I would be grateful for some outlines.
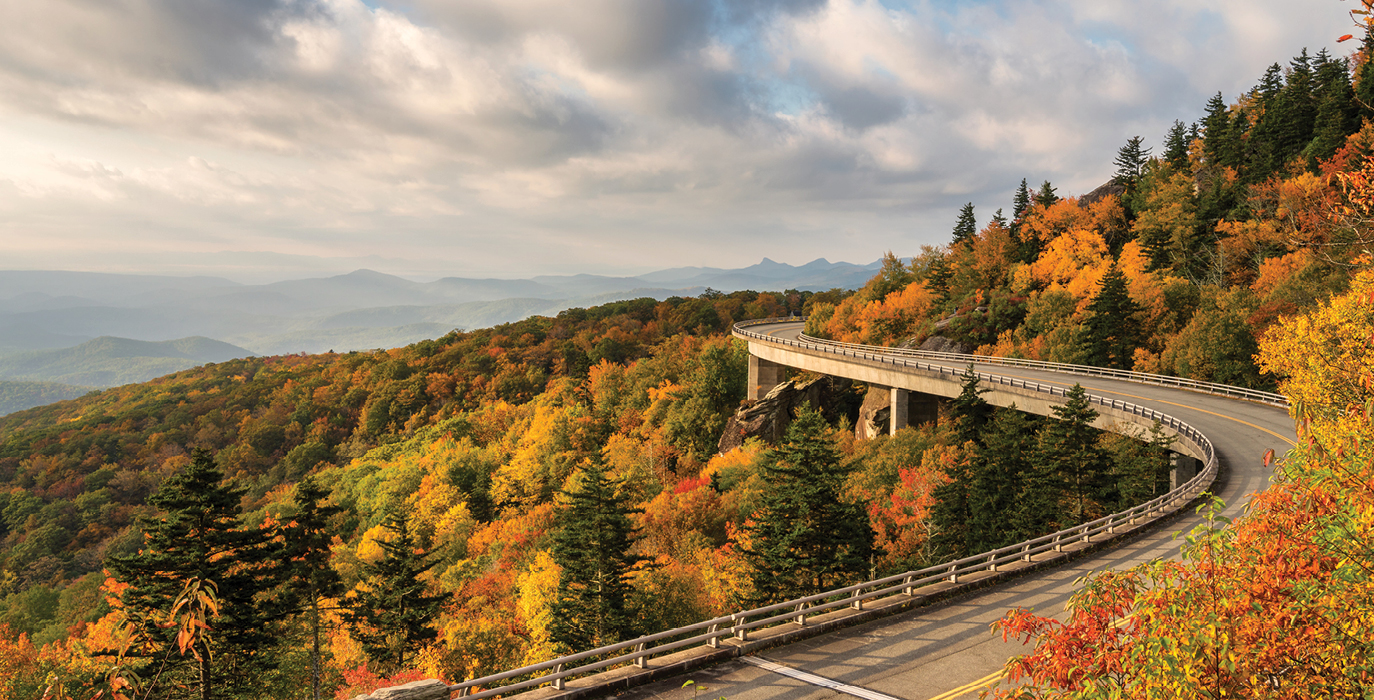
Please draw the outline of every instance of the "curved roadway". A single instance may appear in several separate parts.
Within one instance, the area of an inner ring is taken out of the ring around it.
[[[727,697],[731,700],[770,700],[775,698],[886,697],[908,700],[947,700],[977,697],[979,691],[1000,680],[1002,667],[1010,657],[1028,651],[1018,641],[1004,642],[988,626],[1011,608],[1022,606],[1061,617],[1077,578],[1094,571],[1127,568],[1152,559],[1179,557],[1183,534],[1202,521],[1191,512],[1130,542],[1071,561],[1065,565],[987,588],[935,607],[916,610],[770,650],[759,657],[748,657],[694,672],[689,676],[631,689],[619,698],[660,698]],[[1089,393],[1132,401],[1170,414],[1193,425],[1211,439],[1218,454],[1220,471],[1214,490],[1227,504],[1224,515],[1237,517],[1250,495],[1267,487],[1273,469],[1264,467],[1262,456],[1269,448],[1282,455],[1297,439],[1290,416],[1281,408],[1174,388],[974,362],[977,371],[1067,386],[1080,382]],[[801,323],[781,323],[749,329],[779,338],[798,339]],[[963,368],[968,364],[923,361]],[[698,687],[681,687],[689,677]]]

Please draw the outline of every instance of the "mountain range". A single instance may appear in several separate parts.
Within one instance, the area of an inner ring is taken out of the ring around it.
[[[231,343],[258,355],[392,347],[442,335],[456,328],[484,327],[537,315],[552,315],[564,309],[640,297],[697,296],[709,287],[724,292],[746,289],[769,291],[853,288],[863,285],[880,266],[878,262],[865,265],[817,260],[798,267],[766,259],[743,269],[690,267],[667,269],[630,278],[592,275],[542,276],[526,279],[477,279],[450,277],[422,283],[365,269],[331,277],[248,285],[214,277],[168,277],[60,271],[0,271],[0,356],[26,351],[72,347],[101,336],[157,341],[199,336]]]
[[[525,279],[478,279],[449,277],[423,283],[365,269],[326,278],[289,280],[267,284],[242,284],[219,277],[181,277],[58,271],[0,271],[0,414],[81,395],[95,388],[139,382],[202,364],[249,356],[391,348],[443,335],[455,329],[477,328],[625,299],[701,295],[705,290],[814,291],[863,286],[880,266],[880,262],[862,265],[818,259],[800,267],[765,259],[741,270],[685,266],[626,278],[593,275],[541,276]]]

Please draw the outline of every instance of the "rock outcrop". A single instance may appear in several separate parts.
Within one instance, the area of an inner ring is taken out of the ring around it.
[[[855,435],[858,439],[865,440],[888,433],[890,426],[891,402],[891,390],[886,387],[878,386],[870,386],[859,411],[859,417],[855,424]]]
[[[852,382],[848,379],[825,376],[804,383],[788,380],[774,387],[763,399],[746,403],[728,420],[718,445],[719,452],[726,453],[740,446],[751,437],[756,437],[775,445],[782,439],[788,426],[802,404],[809,403],[812,407],[819,408],[828,421],[837,420],[844,407],[843,396],[851,390]]]
[[[943,336],[935,335],[926,339],[917,349],[925,351],[948,353],[953,353],[966,354],[971,352],[971,348],[966,345]]]
[[[351,700],[447,700],[450,695],[447,684],[437,679],[416,681],[395,687],[377,689],[370,695],[359,695]]]

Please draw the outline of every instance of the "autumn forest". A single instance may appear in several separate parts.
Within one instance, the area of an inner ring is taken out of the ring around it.
[[[1321,50],[1274,65],[1233,102],[1218,93],[1195,123],[1178,122],[1153,145],[1134,135],[1113,155],[1114,179],[1079,197],[1027,176],[1011,202],[964,206],[947,245],[889,253],[879,274],[858,290],[720,293],[608,303],[374,352],[260,357],[219,363],[0,417],[0,698],[301,697],[304,677],[318,697],[344,697],[423,677],[460,681],[729,612],[999,547],[1147,500],[1168,487],[1167,439],[1095,432],[1090,407],[1073,399],[1048,419],[985,405],[973,376],[934,422],[871,438],[856,428],[866,387],[833,382],[822,405],[798,405],[780,439],[721,440],[744,401],[748,351],[729,331],[738,320],[805,314],[808,334],[856,343],[917,346],[932,339],[967,352],[1122,368],[1279,391],[1290,396],[1303,439],[1243,520],[1194,534],[1189,558],[1091,580],[1068,624],[1014,611],[1002,630],[1035,643],[1013,669],[1034,697],[1176,697],[1214,688],[1257,697],[1279,686],[1301,696],[1357,697],[1374,672],[1373,431],[1374,339],[1374,69],[1370,42],[1348,59]],[[1208,626],[1225,617],[1236,625],[1221,654]],[[799,503],[822,504],[804,529],[786,520]],[[1274,636],[1274,619],[1301,632]]]

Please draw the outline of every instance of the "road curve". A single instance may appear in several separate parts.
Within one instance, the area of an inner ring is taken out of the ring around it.
[[[977,697],[978,691],[997,681],[1005,661],[1026,649],[1016,642],[1004,643],[990,632],[989,625],[1012,607],[1023,606],[1060,616],[1078,578],[1090,572],[1126,568],[1156,558],[1178,558],[1183,534],[1202,521],[1190,512],[1127,543],[1074,560],[1068,564],[995,585],[936,607],[916,610],[769,650],[759,658],[748,657],[694,672],[688,676],[635,688],[618,695],[623,698],[660,698],[727,697],[731,700],[761,700],[847,696],[912,700],[948,700]],[[1219,457],[1220,475],[1212,490],[1227,503],[1225,516],[1238,516],[1250,495],[1265,488],[1273,471],[1262,464],[1266,449],[1285,454],[1296,438],[1293,424],[1285,409],[1191,391],[1106,378],[1073,376],[1050,371],[973,362],[977,371],[1065,386],[1081,383],[1090,394],[1129,401],[1174,415],[1209,436]],[[799,322],[750,327],[751,331],[796,341],[803,327]],[[963,369],[969,364],[924,361]],[[690,677],[696,687],[681,687]]]

